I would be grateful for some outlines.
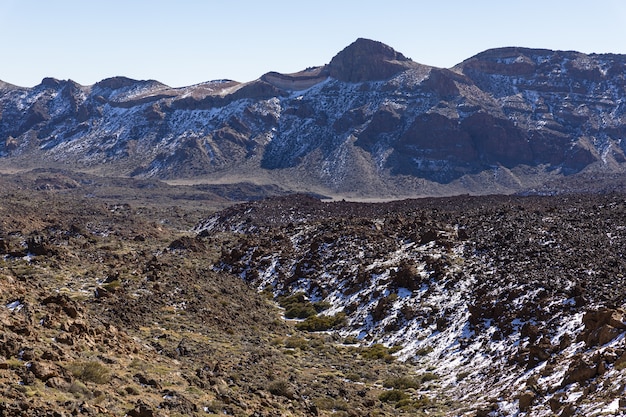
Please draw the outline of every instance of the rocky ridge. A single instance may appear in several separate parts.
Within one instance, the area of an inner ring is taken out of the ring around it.
[[[0,151],[2,166],[20,169],[38,166],[71,168],[107,174],[173,179],[199,179],[205,182],[238,182],[251,177],[292,190],[317,192],[323,194],[367,197],[506,192],[541,186],[547,181],[582,172],[622,174],[624,164],[625,58],[620,55],[587,55],[575,52],[517,48],[487,50],[448,70],[416,63],[382,43],[359,38],[324,65],[293,74],[269,73],[247,84],[222,79],[183,88],[170,88],[156,81],[138,81],[120,77],[104,80],[92,86],[81,86],[74,82],[49,79],[30,89],[3,83],[0,89]]]

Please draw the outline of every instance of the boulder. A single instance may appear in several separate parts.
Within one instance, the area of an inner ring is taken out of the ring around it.
[[[59,369],[56,365],[49,363],[35,361],[30,364],[30,370],[36,378],[45,382],[52,378],[61,376]]]
[[[562,382],[562,387],[576,382],[581,384],[595,377],[598,373],[598,363],[596,363],[590,359],[584,358],[581,356],[577,356],[571,363],[566,373]]]
[[[520,411],[525,412],[529,410],[533,403],[535,399],[536,395],[534,392],[528,391],[520,395],[519,400],[519,405]]]
[[[626,330],[626,324],[623,320],[624,316],[624,311],[620,309],[603,309],[588,311],[584,314],[582,321],[585,327],[579,336],[579,340],[583,340],[588,347],[606,344],[616,338]]]

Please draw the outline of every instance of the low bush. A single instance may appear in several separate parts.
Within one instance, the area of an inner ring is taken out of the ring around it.
[[[297,348],[301,350],[307,350],[309,346],[308,341],[305,339],[301,337],[293,336],[294,337],[289,337],[285,342],[285,346],[286,348],[295,349]]]
[[[383,392],[379,396],[379,400],[383,402],[391,402],[396,403],[400,401],[405,400],[409,398],[408,394],[401,390],[395,389]]]
[[[289,399],[294,399],[295,393],[293,389],[287,381],[280,379],[282,380],[277,380],[270,383],[268,387],[268,391],[274,395],[281,396],[285,397]]]
[[[70,365],[69,369],[74,376],[84,382],[93,382],[99,384],[104,384],[110,380],[110,374],[105,366],[99,362],[93,361],[87,362],[80,362]]]
[[[381,359],[387,362],[391,362],[396,359],[392,354],[393,352],[388,348],[381,344],[375,344],[371,346],[361,349],[360,354],[363,358],[372,360]]]
[[[426,372],[420,376],[421,382],[426,382],[435,380],[439,379],[439,376],[431,372]]]
[[[300,330],[312,332],[320,331],[324,331],[337,328],[342,326],[346,324],[346,317],[345,313],[339,313],[332,316],[315,316],[309,317],[301,323],[297,324],[296,328]]]
[[[297,318],[304,319],[316,315],[317,312],[313,304],[308,301],[303,293],[297,293],[291,296],[282,296],[277,299],[279,305],[285,309],[285,318]]]

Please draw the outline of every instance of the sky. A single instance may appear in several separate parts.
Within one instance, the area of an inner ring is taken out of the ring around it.
[[[383,0],[318,0],[303,2],[276,0],[255,1],[243,0],[149,0],[0,0],[0,80],[27,88],[39,84],[44,77],[73,80],[85,86],[112,76],[126,76],[138,80],[155,79],[173,87],[185,86],[218,79],[231,79],[244,82],[253,80],[270,71],[289,73],[328,63],[337,53],[360,37],[381,41],[419,63],[448,68],[489,48],[512,46],[580,51],[586,53],[626,53],[626,0],[527,0],[523,2],[480,0]]]

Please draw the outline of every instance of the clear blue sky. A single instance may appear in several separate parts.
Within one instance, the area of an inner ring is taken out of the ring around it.
[[[475,0],[423,1],[369,0],[349,1],[335,0],[291,1],[205,0],[106,0],[0,0],[0,28],[1,50],[0,80],[22,86],[34,86],[47,76],[73,80],[86,86],[108,77],[122,75],[137,79],[155,79],[172,86],[183,86],[221,78],[250,81],[269,71],[288,73],[329,62],[334,55],[360,36],[386,43],[419,63],[443,67],[450,67],[486,49],[505,46],[519,46],[601,53],[608,52],[626,54],[626,0],[529,0],[522,2]]]

